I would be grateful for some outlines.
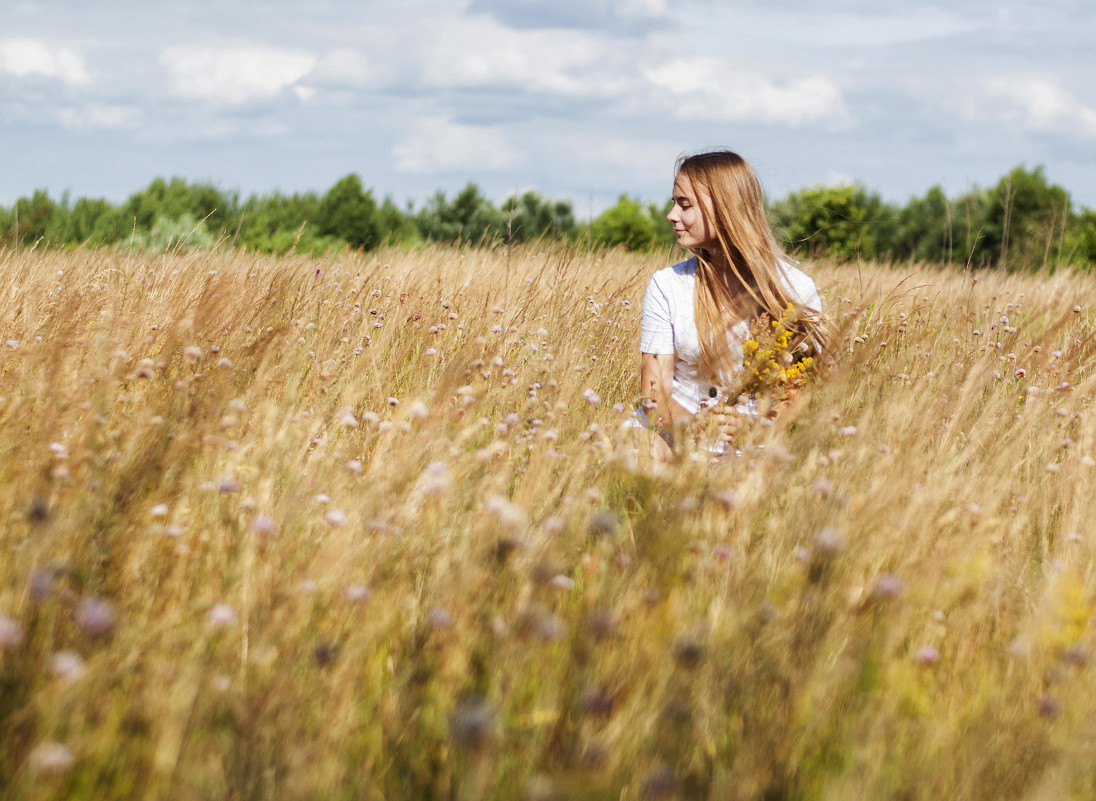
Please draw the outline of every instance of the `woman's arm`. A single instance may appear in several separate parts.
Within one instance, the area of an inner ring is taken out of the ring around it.
[[[658,354],[642,353],[640,378],[641,382],[641,400],[650,418],[656,421],[659,428],[671,430],[675,421],[674,406],[672,399],[672,385],[675,355],[671,354]]]
[[[641,401],[644,405],[649,419],[656,422],[658,429],[676,433],[693,420],[693,416],[672,400],[672,385],[675,355],[641,353]],[[740,416],[734,408],[722,403],[703,410],[703,424],[711,426],[714,437],[726,442],[733,442],[741,424]],[[656,457],[664,460],[673,455],[661,438],[655,438]]]
[[[675,356],[671,354],[661,354],[641,353],[641,400],[647,419],[654,422],[659,430],[657,436],[651,434],[651,453],[656,463],[665,463],[673,459],[673,427],[675,422],[674,405],[672,398],[672,384]]]

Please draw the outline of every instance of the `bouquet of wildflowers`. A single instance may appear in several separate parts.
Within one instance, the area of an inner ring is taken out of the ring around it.
[[[710,409],[711,414],[697,417],[698,444],[705,445],[712,454],[722,455],[741,440],[748,427],[741,424],[762,416],[772,420],[781,405],[786,405],[809,379],[815,361],[801,331],[797,330],[797,314],[794,305],[789,304],[778,320],[762,312],[750,322],[748,339],[743,344],[743,364],[731,383],[713,396],[712,404],[701,404]],[[733,407],[734,414],[727,416],[728,407]]]
[[[738,381],[723,394],[725,402],[741,407],[745,405],[756,409],[757,413],[769,415],[780,405],[789,400],[806,382],[815,361],[801,333],[795,330],[797,317],[795,307],[790,303],[779,319],[772,319],[766,312],[759,315],[751,321],[749,337],[743,344],[743,368],[736,377]]]

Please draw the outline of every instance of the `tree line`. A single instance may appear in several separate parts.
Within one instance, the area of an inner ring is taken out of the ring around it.
[[[338,180],[327,192],[241,196],[207,184],[158,178],[117,206],[103,199],[52,197],[44,189],[0,209],[0,246],[113,246],[150,251],[231,247],[281,255],[290,251],[317,255],[346,248],[370,250],[384,243],[459,242],[490,245],[520,243],[542,238],[566,239],[595,246],[620,246],[632,250],[668,248],[674,241],[672,226],[664,219],[670,205],[646,204],[626,195],[587,224],[577,222],[570,201],[550,199],[534,191],[512,196],[496,207],[473,182],[451,197],[439,191],[417,209],[410,204],[401,209],[390,197],[379,202],[355,173]],[[1096,268],[1096,210],[1074,207],[1065,188],[1048,183],[1041,168],[1017,167],[991,188],[976,188],[957,198],[948,198],[939,186],[899,207],[859,185],[821,186],[794,192],[770,205],[772,223],[791,254],[803,257],[953,263],[1021,269],[1055,268],[1060,265]]]

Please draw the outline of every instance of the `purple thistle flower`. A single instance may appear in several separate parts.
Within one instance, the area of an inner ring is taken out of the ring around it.
[[[113,604],[109,600],[91,597],[83,600],[78,607],[76,613],[76,622],[85,632],[93,637],[99,637],[108,635],[115,629],[118,619],[118,614]]]

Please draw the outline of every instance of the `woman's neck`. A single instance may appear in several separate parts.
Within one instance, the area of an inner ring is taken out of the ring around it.
[[[719,251],[713,251],[705,250],[695,254],[705,259],[719,275],[728,275],[731,273],[729,261],[723,253]]]
[[[742,295],[751,295],[750,291],[743,283],[744,276],[739,276],[733,268],[730,261],[724,254],[707,251],[696,254],[703,258],[710,266],[712,275],[722,282],[732,297],[737,298]]]

